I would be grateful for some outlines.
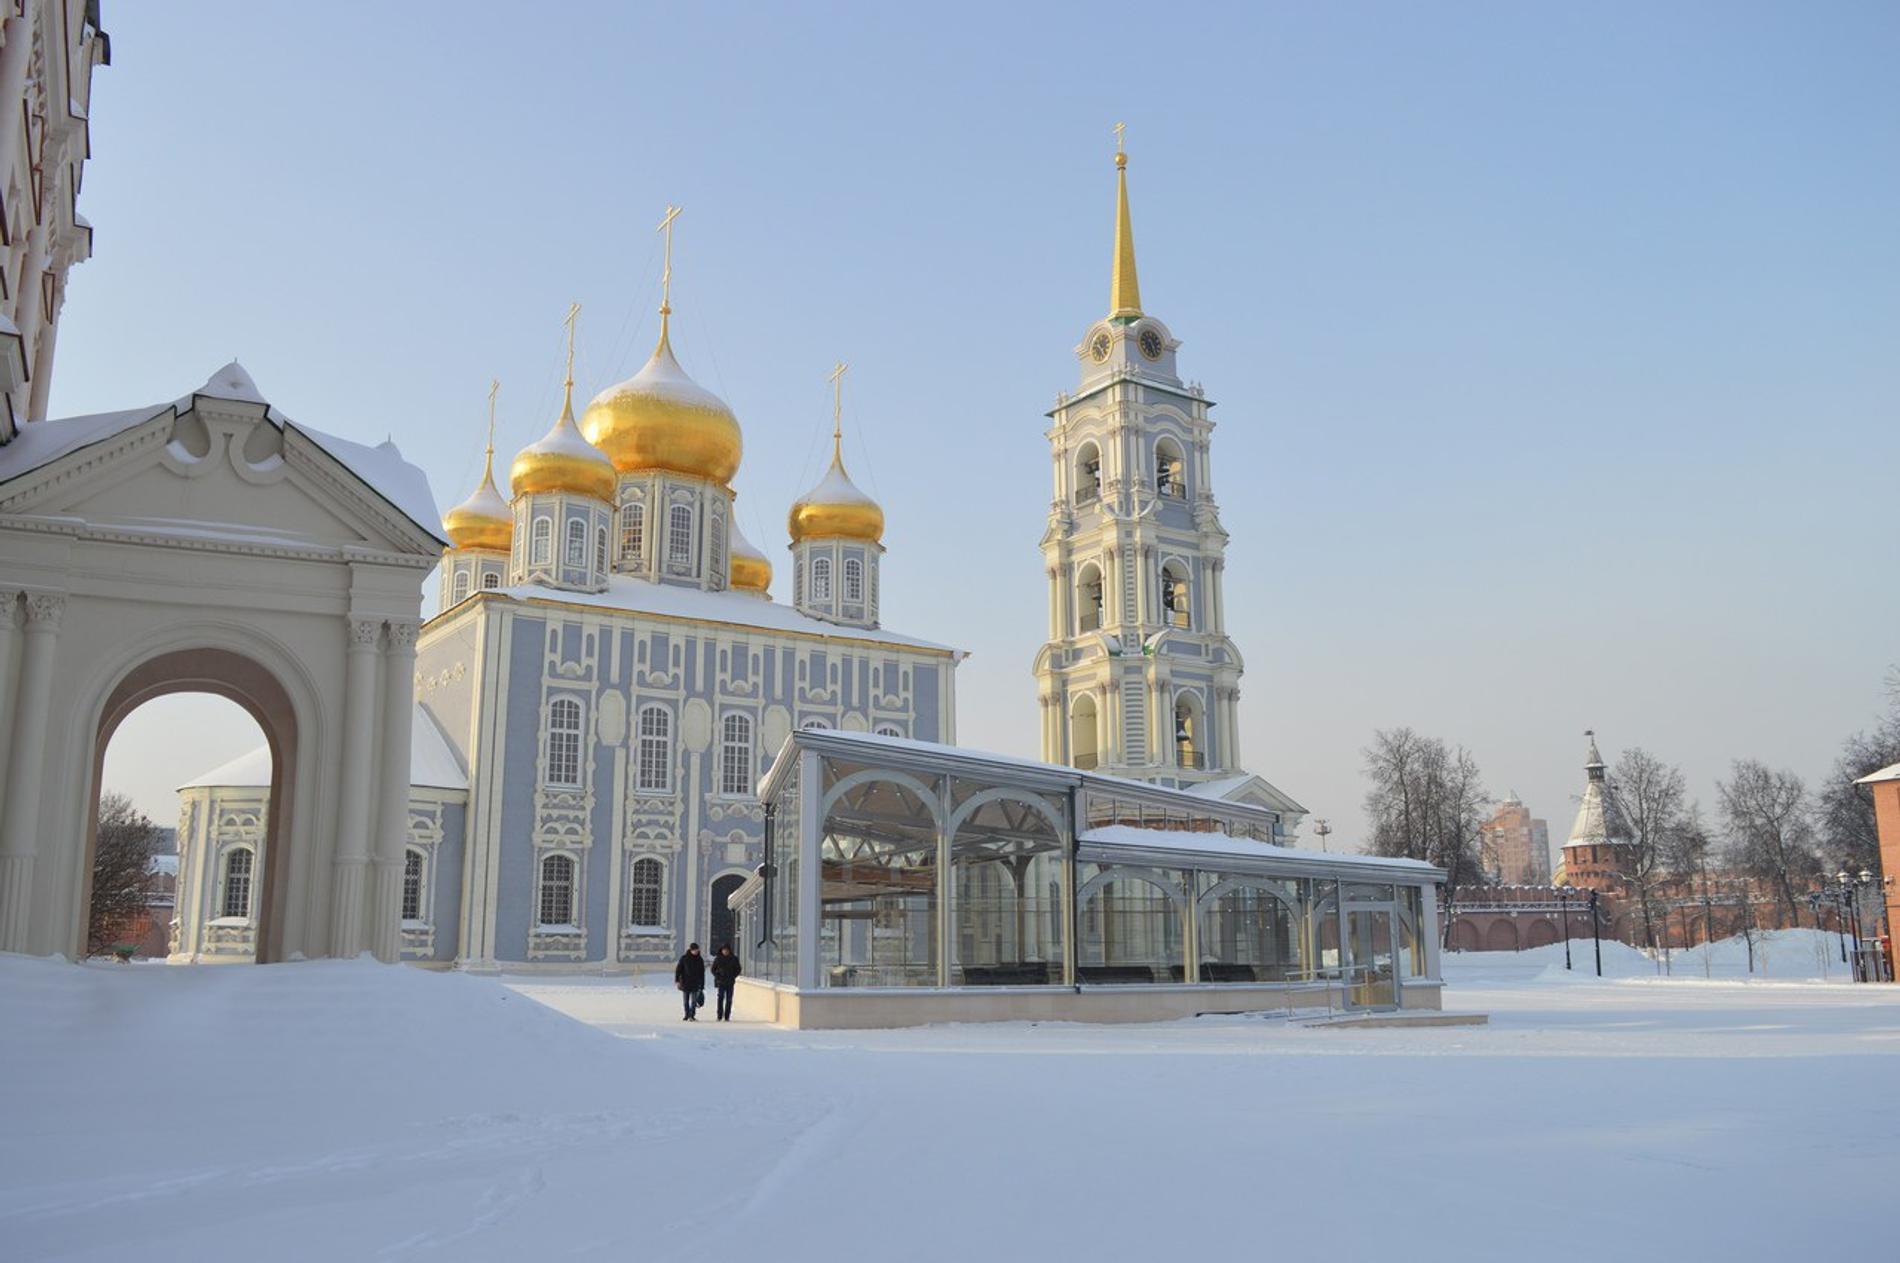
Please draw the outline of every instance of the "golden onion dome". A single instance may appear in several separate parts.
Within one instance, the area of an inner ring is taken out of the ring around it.
[[[587,439],[606,453],[620,473],[665,470],[728,484],[739,467],[743,445],[739,422],[724,401],[692,380],[679,365],[670,346],[666,314],[663,310],[660,340],[646,365],[630,379],[601,391],[589,404],[582,418],[582,430]]]
[[[572,379],[566,383],[562,411],[553,428],[542,438],[516,455],[510,474],[511,488],[515,496],[548,492],[564,492],[585,495],[612,503],[618,483],[614,465],[601,450],[589,443],[575,424],[572,408]]]
[[[729,538],[730,562],[730,586],[733,590],[754,593],[769,598],[769,586],[772,576],[772,567],[769,560],[742,535],[735,521],[731,528]]]
[[[882,508],[854,484],[844,469],[838,435],[834,432],[834,455],[828,471],[818,484],[793,504],[789,514],[788,524],[793,545],[808,539],[840,538],[879,543],[884,525]]]
[[[511,548],[512,514],[508,504],[499,493],[493,478],[493,444],[487,448],[483,477],[476,490],[462,503],[449,510],[443,519],[445,532],[455,549],[486,549],[506,552]]]

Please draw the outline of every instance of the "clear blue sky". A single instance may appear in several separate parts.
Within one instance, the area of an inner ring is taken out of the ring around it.
[[[1511,789],[1567,832],[1586,726],[1682,763],[1705,800],[1730,758],[1753,755],[1818,777],[1844,734],[1870,722],[1900,645],[1894,502],[1900,445],[1900,7],[1888,4],[806,6],[108,3],[115,64],[97,74],[83,211],[96,225],[96,256],[75,273],[62,329],[54,413],[122,407],[181,394],[235,355],[291,416],[363,440],[392,435],[452,505],[477,477],[486,383],[500,377],[502,459],[546,429],[557,404],[562,311],[582,301],[580,387],[587,394],[637,368],[655,335],[660,210],[677,201],[676,344],[687,369],[730,401],[746,429],[740,520],[753,541],[783,559],[785,507],[820,472],[830,363],[848,359],[848,458],[887,509],[886,622],[973,651],[960,676],[965,744],[1034,754],[1037,712],[1029,666],[1046,628],[1039,537],[1050,491],[1043,411],[1076,378],[1071,349],[1108,300],[1113,122],[1126,120],[1144,305],[1183,338],[1182,367],[1216,398],[1215,479],[1229,533],[1229,626],[1247,659],[1242,724],[1245,760],[1358,841],[1361,749],[1375,727],[1405,724],[1470,745],[1496,794]],[[168,820],[166,787],[252,741],[205,707],[133,719],[112,753],[112,775]],[[198,724],[204,744],[181,750],[177,722]]]

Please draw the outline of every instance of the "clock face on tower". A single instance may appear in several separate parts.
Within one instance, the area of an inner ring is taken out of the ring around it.
[[[1098,363],[1104,363],[1109,356],[1111,348],[1111,339],[1108,332],[1104,331],[1097,334],[1091,342],[1089,352],[1093,360]]]
[[[1141,352],[1148,360],[1154,361],[1160,358],[1165,348],[1162,336],[1156,329],[1148,328],[1141,331],[1138,338],[1138,345]]]

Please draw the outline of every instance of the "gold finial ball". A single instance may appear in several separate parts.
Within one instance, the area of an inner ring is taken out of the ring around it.
[[[1115,164],[1118,169],[1125,169],[1127,162],[1127,156],[1125,152],[1118,151],[1115,156]]]

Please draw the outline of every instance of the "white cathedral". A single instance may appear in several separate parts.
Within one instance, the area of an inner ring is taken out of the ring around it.
[[[728,898],[761,866],[764,814],[755,786],[793,728],[833,728],[954,745],[956,649],[884,629],[878,608],[884,513],[846,474],[837,438],[823,479],[790,507],[791,603],[773,601],[770,562],[737,531],[732,484],[744,448],[737,416],[683,371],[670,344],[670,256],[657,344],[645,367],[574,414],[571,342],[563,407],[548,432],[514,458],[505,495],[494,479],[492,438],[479,487],[444,517],[439,611],[416,637],[410,797],[401,889],[401,957],[463,968],[636,968],[670,960],[687,944],[742,941]],[[1239,764],[1237,707],[1242,661],[1226,630],[1221,584],[1225,538],[1211,487],[1209,400],[1175,371],[1176,338],[1140,306],[1123,154],[1119,154],[1111,308],[1078,347],[1082,383],[1050,413],[1055,495],[1042,545],[1049,586],[1049,639],[1036,658],[1043,759],[1263,806],[1277,813],[1276,838],[1289,844],[1306,809]],[[181,788],[180,873],[174,960],[244,959],[255,950],[253,874],[263,872],[271,759],[260,750]]]

